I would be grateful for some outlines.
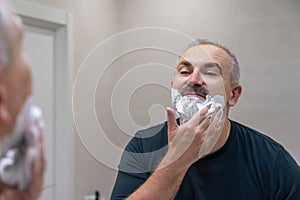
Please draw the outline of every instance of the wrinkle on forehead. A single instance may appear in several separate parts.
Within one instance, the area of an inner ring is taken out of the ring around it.
[[[188,49],[188,50],[184,52],[182,56],[180,58],[184,60],[186,60],[192,64],[195,65],[201,64],[198,62],[200,61],[202,65],[202,63],[206,61],[212,61],[211,58],[208,53],[205,49],[199,46],[195,46]],[[201,61],[200,59],[201,57]]]
[[[178,64],[184,60],[188,61],[190,63],[194,66],[201,66],[207,63],[211,62],[216,63],[223,68],[229,70],[230,72],[230,67],[231,58],[227,53],[227,52],[220,48],[216,46],[209,44],[204,44],[200,45],[194,46],[186,50],[182,55],[177,62],[177,64]]]

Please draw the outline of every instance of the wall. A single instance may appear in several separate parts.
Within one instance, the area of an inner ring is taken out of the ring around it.
[[[300,94],[300,84],[297,84],[300,77],[300,15],[299,11],[300,5],[299,0],[263,0],[246,1],[234,0],[223,1],[213,0],[191,0],[187,1],[161,0],[88,0],[84,1],[76,0],[31,0],[33,1],[66,10],[74,16],[74,48],[75,70],[76,72],[90,50],[97,44],[113,34],[133,28],[154,26],[172,29],[185,33],[193,38],[206,37],[222,42],[235,52],[241,62],[241,80],[244,90],[239,103],[232,109],[231,118],[251,126],[273,137],[287,147],[300,164],[300,153],[298,126],[300,118]],[[124,146],[130,137],[122,132],[131,125],[123,127],[117,126],[111,107],[111,99],[112,91],[123,75],[128,73],[135,66],[151,62],[163,63],[169,66],[175,65],[176,56],[156,50],[144,50],[131,53],[113,62],[104,75],[99,80],[95,94],[95,102],[96,114],[101,125],[110,140],[120,148]],[[107,199],[109,195],[115,178],[115,170],[104,165],[88,153],[77,136],[75,147],[75,182],[76,199],[81,199],[84,194],[90,193],[95,189],[101,189]],[[164,119],[162,107],[169,105],[169,91],[160,85],[149,84],[134,91],[129,99],[119,99],[120,104],[128,100],[128,109],[134,122],[142,127],[151,124],[151,119]],[[143,74],[133,77],[137,80],[163,78],[163,74]],[[127,42],[115,44],[118,49],[126,48],[129,44]],[[86,127],[86,134],[99,131],[93,127]],[[171,75],[164,79],[165,82],[171,82]],[[163,106],[150,107],[155,103]],[[152,115],[148,116],[149,107]],[[126,116],[122,119],[126,121]]]
[[[118,10],[121,30],[137,27],[158,26],[177,30],[185,33],[194,38],[210,38],[223,43],[231,49],[238,56],[241,66],[241,80],[244,90],[239,103],[231,110],[231,118],[256,128],[279,141],[287,148],[300,164],[300,153],[298,124],[300,121],[300,106],[296,106],[300,99],[298,81],[300,77],[300,40],[298,36],[300,32],[300,15],[298,11],[300,7],[300,2],[296,0],[280,1],[281,0],[247,1],[232,0],[228,1],[204,1],[192,0],[183,2],[167,0],[162,1],[154,0],[150,1],[128,0],[118,4]]]
[[[156,26],[178,30],[194,38],[210,38],[223,43],[231,49],[238,56],[241,66],[241,81],[244,91],[239,103],[231,110],[231,118],[253,127],[267,134],[284,145],[300,164],[300,147],[298,143],[300,139],[298,125],[300,121],[300,106],[297,105],[300,99],[299,91],[300,87],[298,83],[300,76],[300,40],[299,36],[300,30],[300,15],[298,11],[300,7],[300,2],[296,0],[280,1],[281,0],[247,1],[234,0],[224,1],[213,0],[209,1],[192,0],[188,1],[154,0],[150,1],[132,0],[119,2],[118,7],[120,29],[124,30],[137,27]]]

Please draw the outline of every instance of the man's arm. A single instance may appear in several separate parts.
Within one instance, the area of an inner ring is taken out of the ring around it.
[[[166,167],[157,170],[153,172],[153,173],[145,183],[126,199],[131,200],[142,199],[146,200],[149,199],[160,199],[164,200],[169,199],[174,199],[181,184],[185,174],[187,170],[187,168],[183,168],[179,166],[178,165],[175,160],[175,162]]]

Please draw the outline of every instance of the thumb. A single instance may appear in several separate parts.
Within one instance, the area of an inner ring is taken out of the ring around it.
[[[178,125],[177,125],[175,113],[173,109],[169,107],[167,107],[166,112],[167,110],[167,115],[168,131],[169,133],[177,129]]]

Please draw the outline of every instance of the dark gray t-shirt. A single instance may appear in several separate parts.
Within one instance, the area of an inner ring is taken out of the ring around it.
[[[300,200],[300,168],[287,151],[279,144],[267,136],[241,124],[231,121],[231,126],[230,135],[224,146],[218,151],[199,160],[192,165],[187,172],[177,194],[175,199],[186,200],[274,200]],[[112,200],[123,199],[132,193],[147,180],[167,150],[167,122],[166,123],[138,132],[134,138],[129,142],[123,154],[119,167],[119,171],[111,197]]]

